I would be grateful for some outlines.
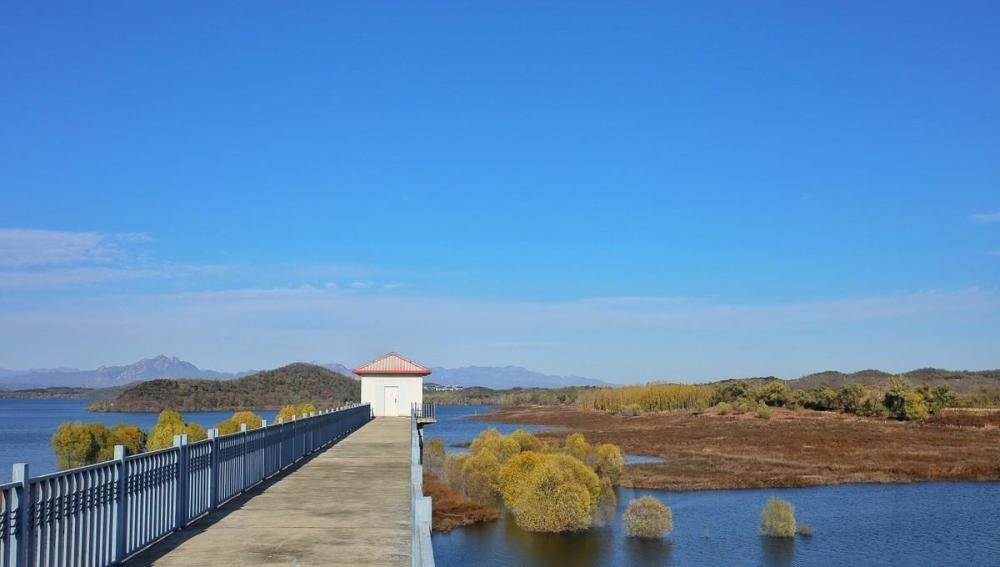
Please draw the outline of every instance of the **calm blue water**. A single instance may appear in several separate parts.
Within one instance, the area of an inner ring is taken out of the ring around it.
[[[501,434],[508,434],[520,428],[533,432],[540,431],[544,427],[532,425],[516,425],[491,422],[487,423],[465,418],[476,415],[487,414],[493,410],[491,406],[438,406],[436,415],[438,422],[424,430],[427,438],[438,438],[443,441],[449,454],[463,452],[464,448],[455,445],[466,445],[470,442],[482,431],[490,427],[495,427]]]
[[[522,531],[509,519],[433,535],[435,559],[442,567],[468,565],[483,567],[534,566],[748,565],[840,567],[858,565],[912,566],[944,566],[955,565],[1000,566],[1000,483],[921,483],[889,485],[850,485],[795,489],[675,492],[619,488],[618,514],[614,525],[574,535],[534,534]],[[647,494],[660,499],[672,507],[675,530],[659,541],[640,541],[625,537],[618,519],[630,500]],[[795,504],[798,521],[815,527],[815,536],[783,541],[758,536],[759,514],[770,495],[785,498]],[[428,435],[465,443],[492,423],[462,420],[463,408],[449,408],[449,417],[428,429]]]
[[[108,425],[127,423],[136,425],[147,431],[156,423],[157,413],[103,413],[85,411],[90,402],[83,400],[22,400],[0,399],[0,482],[7,482],[11,477],[12,464],[20,462],[28,462],[32,476],[54,471],[57,467],[50,443],[51,436],[60,424],[66,421],[99,422]],[[212,427],[231,416],[233,412],[189,412],[184,414],[185,420],[207,427]],[[276,411],[256,411],[258,415],[270,421],[276,416]]]

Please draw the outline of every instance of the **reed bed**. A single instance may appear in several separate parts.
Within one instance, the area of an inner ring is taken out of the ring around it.
[[[701,410],[710,407],[715,388],[707,385],[675,384],[665,383],[650,383],[643,385],[593,389],[579,392],[576,403],[580,409],[606,411],[636,415],[642,413],[681,410]]]

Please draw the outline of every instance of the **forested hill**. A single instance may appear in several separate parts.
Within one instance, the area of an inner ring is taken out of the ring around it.
[[[947,385],[960,394],[977,392],[996,391],[1000,386],[1000,370],[960,371],[932,368],[923,368],[905,372],[900,375],[915,384],[928,386]],[[789,386],[796,389],[808,389],[819,386],[827,386],[834,389],[838,389],[847,383],[858,383],[868,386],[884,386],[894,374],[878,370],[869,369],[851,373],[835,371],[819,372],[788,381]]]
[[[301,363],[295,363],[277,369],[265,371],[241,378],[229,380],[159,379],[135,384],[127,388],[113,399],[96,402],[89,408],[93,411],[157,412],[166,409],[178,411],[211,411],[280,409],[284,405],[298,403],[311,403],[320,408],[331,407],[347,401],[358,401],[360,397],[360,382],[316,365]]]

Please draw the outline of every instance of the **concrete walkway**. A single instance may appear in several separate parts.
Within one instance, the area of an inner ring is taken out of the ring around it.
[[[255,565],[384,565],[401,566],[410,564],[411,532],[409,483],[410,479],[410,418],[377,418],[332,447],[265,486],[226,504],[216,511],[136,557],[126,564],[188,567],[232,565],[248,566]]]

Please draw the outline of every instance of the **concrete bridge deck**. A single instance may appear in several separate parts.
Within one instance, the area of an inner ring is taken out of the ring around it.
[[[368,423],[335,445],[280,478],[227,503],[201,520],[128,561],[129,566],[147,565],[188,567],[231,565],[294,565],[409,566],[413,530],[410,507],[411,444],[410,418],[379,418]]]

